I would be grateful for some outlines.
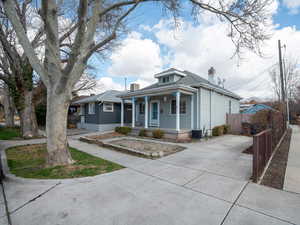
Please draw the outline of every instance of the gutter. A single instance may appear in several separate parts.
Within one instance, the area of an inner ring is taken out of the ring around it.
[[[154,88],[153,89],[141,90],[143,89],[139,90],[129,93],[125,94],[117,95],[117,97],[124,98],[139,96],[143,96],[143,95],[155,93],[157,92],[170,91],[174,90],[175,91],[179,89],[186,91],[193,92],[193,93],[197,91],[198,90],[194,88],[189,86],[183,85],[173,85],[175,86],[170,86]]]
[[[224,95],[226,95],[230,97],[232,97],[236,99],[240,100],[243,98],[237,95],[233,94],[232,94],[225,90],[212,86],[208,84],[205,84],[201,83],[197,85],[194,85],[194,87],[199,87],[197,88],[201,87],[208,88],[206,89],[212,90],[216,92],[220,93]]]

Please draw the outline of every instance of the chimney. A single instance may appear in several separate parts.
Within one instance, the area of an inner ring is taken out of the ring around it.
[[[130,86],[130,91],[133,92],[137,90],[139,90],[140,86],[139,84],[135,83],[131,83]]]
[[[208,71],[208,81],[211,83],[215,84],[215,75],[216,71],[212,66]]]

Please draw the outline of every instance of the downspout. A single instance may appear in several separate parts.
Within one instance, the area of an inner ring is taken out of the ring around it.
[[[212,133],[212,89],[210,92],[210,130]]]

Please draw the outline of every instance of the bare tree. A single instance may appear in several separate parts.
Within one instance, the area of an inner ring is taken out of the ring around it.
[[[0,17],[1,15],[0,25],[0,79],[5,82],[9,94],[13,101],[20,118],[21,133],[23,137],[29,137],[38,136],[38,129],[35,114],[35,109],[32,101],[33,95],[33,69],[17,39],[16,34],[10,24],[2,8],[0,11]],[[32,47],[35,48],[39,46],[43,31],[41,25],[37,32],[33,32],[33,26],[29,31],[28,28],[31,24],[28,18],[32,18],[30,13],[30,1],[22,1],[21,7],[18,7],[16,15],[22,23],[23,29],[30,34],[34,33],[31,43]]]
[[[298,90],[297,87],[299,87],[300,83],[300,72],[298,66],[298,61],[294,59],[290,58],[284,61],[284,71],[283,69],[284,75],[284,83],[286,95],[289,101],[293,101],[296,99]],[[278,100],[282,99],[281,98],[281,83],[280,74],[278,68],[273,68],[269,73],[271,77],[272,83],[272,87],[274,91],[274,93]]]
[[[95,91],[95,89],[97,85],[96,76],[92,74],[88,73],[83,73],[83,74],[74,86],[72,92],[73,96],[75,96],[79,94],[79,93],[86,92],[91,92]]]
[[[10,96],[9,91],[7,85],[3,82],[1,86],[0,92],[3,97],[2,98],[2,103],[4,110],[5,123],[6,127],[14,127],[15,125],[14,117],[15,113],[15,109],[12,97]]]
[[[37,56],[35,50],[30,42],[20,19],[17,15],[20,1],[1,0],[2,4],[21,45],[33,68],[40,76],[47,88],[47,124],[46,128],[47,138],[48,161],[49,165],[60,165],[72,163],[73,161],[67,147],[66,125],[68,108],[72,93],[73,87],[82,75],[89,59],[94,53],[101,52],[107,49],[110,44],[119,37],[119,33],[123,28],[126,20],[132,11],[136,10],[141,3],[148,2],[161,3],[165,9],[170,11],[173,15],[175,19],[179,14],[182,2],[178,0],[121,0],[117,1],[113,0],[102,1],[98,0],[79,0],[73,3],[72,7],[78,10],[73,12],[69,11],[64,14],[65,4],[69,1],[42,0],[37,5],[41,7],[40,14],[44,25],[45,35],[45,47],[44,62],[42,63]],[[268,17],[268,5],[272,0],[261,0],[231,1],[230,5],[222,1],[216,1],[216,4],[206,3],[196,0],[190,0],[194,14],[201,13],[201,10],[209,11],[219,16],[222,21],[227,21],[230,25],[229,34],[236,45],[237,53],[243,48],[247,48],[254,51],[259,49],[259,44],[268,37],[264,26]],[[70,27],[61,35],[59,35],[59,18],[70,20]]]

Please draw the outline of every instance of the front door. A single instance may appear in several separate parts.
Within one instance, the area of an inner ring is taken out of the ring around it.
[[[159,101],[151,101],[150,108],[150,126],[160,127],[159,126]]]

